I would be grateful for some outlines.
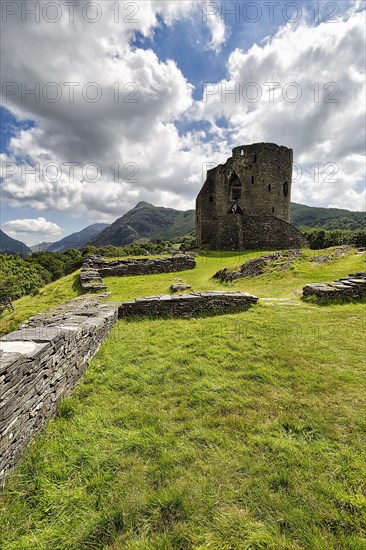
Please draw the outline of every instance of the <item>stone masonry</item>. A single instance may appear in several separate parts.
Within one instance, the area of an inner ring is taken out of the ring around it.
[[[271,143],[259,143],[251,145],[234,147],[232,156],[225,163],[207,171],[207,178],[196,200],[196,222],[197,244],[206,245],[213,249],[229,250],[252,249],[277,249],[300,248],[305,245],[306,241],[300,232],[290,224],[290,207],[293,153],[292,149]]]
[[[117,320],[118,305],[111,303],[102,303],[100,298],[83,297],[69,302],[55,309],[33,317],[18,330],[7,335],[0,339],[0,383],[1,387],[0,406],[0,482],[8,470],[18,461],[27,445],[42,428],[46,421],[54,416],[58,402],[72,391],[86,370],[88,362],[95,354]]]
[[[358,299],[366,296],[366,272],[359,272],[329,283],[314,283],[305,285],[303,289],[303,296],[317,296],[317,297],[330,299],[335,298],[347,298],[345,299],[353,298]]]
[[[164,315],[171,315],[177,317],[183,317],[208,313],[221,313],[227,311],[240,311],[244,310],[253,304],[257,303],[258,298],[250,294],[243,292],[207,291],[205,292],[193,292],[188,294],[176,295],[161,295],[142,298],[138,298],[132,301],[121,303],[119,309],[119,317],[142,316],[156,317]]]

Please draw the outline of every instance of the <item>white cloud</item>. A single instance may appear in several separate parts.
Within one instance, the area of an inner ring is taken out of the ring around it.
[[[63,230],[56,224],[49,221],[42,217],[39,217],[35,219],[22,219],[12,220],[7,222],[3,224],[3,228],[5,232],[11,236],[15,237],[20,234],[35,234],[49,236],[57,236],[62,234]]]
[[[194,118],[209,120],[215,128],[217,118],[224,116],[228,119],[234,143],[239,144],[267,141],[282,144],[293,148],[295,161],[303,166],[304,174],[294,186],[294,197],[299,197],[306,203],[337,206],[357,210],[365,210],[365,191],[359,190],[360,184],[365,179],[364,146],[365,133],[364,112],[365,82],[364,55],[364,14],[351,11],[345,19],[333,24],[324,23],[315,27],[286,25],[272,39],[261,46],[255,45],[247,51],[237,49],[232,52],[228,61],[228,78],[217,84],[216,88],[211,88],[206,102],[197,103],[192,110]],[[318,162],[324,178],[317,182],[305,173],[306,167]],[[338,173],[335,178],[328,177],[327,166],[330,162],[337,164]],[[238,94],[226,93],[236,88]],[[273,83],[271,93],[268,83]],[[300,100],[291,102],[298,96]]]
[[[206,49],[211,49],[218,53],[221,49],[226,39],[227,33],[227,29],[224,22],[219,15],[215,14],[207,18],[207,23],[212,35],[211,41],[207,44]]]
[[[2,155],[2,161],[16,163],[18,159],[24,159],[27,177],[19,170],[2,184],[2,199],[12,206],[28,204],[38,211],[53,210],[82,215],[87,212],[91,219],[111,221],[141,200],[178,208],[191,208],[201,185],[206,163],[222,163],[230,154],[230,146],[258,141],[274,141],[294,148],[295,160],[303,165],[303,176],[294,186],[294,201],[362,210],[365,198],[358,186],[363,176],[363,98],[364,88],[363,49],[363,15],[353,8],[345,21],[333,24],[285,26],[271,39],[246,51],[238,48],[231,53],[227,63],[228,77],[216,87],[220,91],[226,85],[229,90],[239,82],[241,99],[245,83],[257,82],[263,90],[263,99],[256,103],[234,100],[232,95],[223,101],[219,92],[212,96],[207,103],[195,102],[192,97],[193,89],[173,60],[161,61],[153,51],[131,47],[130,40],[137,32],[152,38],[161,18],[171,27],[180,19],[195,20],[199,9],[197,2],[155,1],[138,2],[137,23],[122,23],[128,15],[121,4],[119,23],[115,23],[111,3],[99,3],[103,9],[102,19],[96,25],[84,22],[81,5],[75,8],[75,22],[61,21],[57,24],[28,22],[23,24],[11,19],[4,25],[2,77],[4,82],[23,83],[30,89],[38,82],[45,95],[48,82],[57,82],[63,97],[59,102],[46,101],[41,94],[40,102],[28,95],[25,103],[19,95],[10,96],[5,106],[20,119],[33,119],[38,127],[22,131],[11,140],[8,155]],[[218,52],[225,40],[227,31],[219,16],[206,18],[212,39],[207,47]],[[181,137],[174,123],[178,121],[204,120],[211,124],[213,138],[209,142],[204,131],[192,131]],[[322,173],[320,183],[313,182],[309,168],[317,162],[323,167],[331,161],[339,164],[337,185]],[[297,82],[304,94],[296,104],[282,99],[282,88],[288,82]],[[324,103],[324,84],[336,81],[338,104]],[[84,96],[89,82],[96,82],[102,94],[100,101],[91,104]],[[85,171],[88,163],[98,163],[100,176],[94,183]],[[264,82],[280,82],[274,93],[274,103],[269,102]],[[75,101],[70,103],[67,83],[79,82],[75,89]],[[308,88],[316,82],[320,85],[320,102],[314,102],[314,91]],[[216,121],[223,116],[229,121],[229,129],[218,128]],[[121,178],[117,182],[111,169],[118,162]],[[73,179],[66,163],[76,163]],[[115,103],[116,82],[120,85],[119,101]],[[55,164],[46,173],[43,167],[50,162]]]

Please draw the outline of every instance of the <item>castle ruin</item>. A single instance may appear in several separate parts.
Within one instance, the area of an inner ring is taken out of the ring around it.
[[[208,245],[211,249],[222,250],[263,249],[280,249],[299,248],[305,245],[306,241],[300,232],[290,224],[290,206],[293,154],[292,149],[271,143],[259,143],[250,145],[235,147],[232,151],[232,156],[225,163],[207,171],[207,178],[196,200],[196,227],[197,241],[199,245]]]

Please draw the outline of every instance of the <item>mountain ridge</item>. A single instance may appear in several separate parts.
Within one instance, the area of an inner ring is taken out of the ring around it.
[[[124,246],[131,244],[135,241],[157,239],[169,240],[173,238],[185,235],[194,229],[195,225],[195,210],[182,211],[166,207],[157,207],[144,201],[140,201],[136,206],[127,212],[94,238],[90,240],[88,244],[98,247],[107,245]]]
[[[24,257],[32,253],[31,249],[24,243],[11,237],[4,232],[0,228],[0,253],[3,254],[16,255],[17,253],[20,257]]]
[[[30,248],[35,252],[44,251],[57,253],[61,253],[70,248],[81,249],[88,243],[90,239],[97,235],[106,228],[110,224],[102,223],[97,223],[90,225],[79,231],[71,234],[58,241],[50,243],[41,243]]]

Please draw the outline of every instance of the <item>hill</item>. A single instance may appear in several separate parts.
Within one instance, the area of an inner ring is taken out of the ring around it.
[[[20,257],[24,257],[32,253],[31,249],[26,245],[22,242],[12,238],[0,229],[0,253],[5,254],[9,254],[14,255],[18,254]]]
[[[65,251],[70,248],[80,249],[84,247],[89,241],[91,239],[96,236],[109,226],[108,224],[102,223],[97,223],[89,226],[78,232],[73,233],[65,237],[59,241],[52,243],[42,243],[38,246],[47,245],[43,250],[57,253],[61,253]],[[36,251],[41,251],[38,247]]]
[[[147,239],[149,240],[159,238],[167,240],[177,237],[185,235],[194,229],[195,225],[195,210],[181,211],[163,207],[156,207],[146,202],[139,202],[134,208],[119,218],[96,237],[90,240],[89,244],[99,247],[108,245],[121,246],[127,245],[142,239]]]
[[[357,212],[344,209],[328,208],[312,207],[295,203],[291,203],[291,223],[296,227],[306,226],[309,227],[315,227],[329,230],[338,229],[347,229],[351,230],[364,229],[366,228],[366,212]]]

